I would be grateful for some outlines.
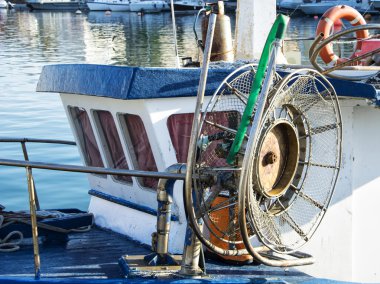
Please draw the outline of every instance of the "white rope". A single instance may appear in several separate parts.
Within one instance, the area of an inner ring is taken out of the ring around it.
[[[300,3],[299,6],[298,4],[294,10],[293,10],[289,16],[290,17],[292,17],[294,13],[298,10],[301,5]]]
[[[0,252],[11,252],[16,251],[20,249],[20,245],[24,238],[22,232],[18,231],[11,231],[4,239],[0,239]],[[89,231],[91,229],[92,225],[85,226],[74,229],[63,229],[59,227],[54,226],[42,223],[37,223],[38,227],[57,232],[63,233],[67,233],[74,232],[81,233]],[[58,211],[49,211],[41,210],[36,212],[38,217],[43,219],[50,218],[60,218],[65,216],[72,215],[69,213],[65,213]],[[0,230],[5,227],[17,222],[30,225],[30,221],[29,221],[24,218],[20,218],[20,216],[11,218],[8,217],[8,222],[4,223],[5,219],[4,215],[0,215]],[[28,211],[20,211],[16,214],[20,215],[24,214],[26,217],[30,216]]]
[[[176,63],[176,68],[180,68],[180,61],[178,53],[177,37],[176,30],[175,16],[174,7],[174,0],[172,0],[170,1],[171,7],[172,25],[173,29],[174,47],[175,49]]]
[[[20,249],[20,245],[23,240],[23,234],[19,231],[13,231],[8,234],[4,239],[0,239],[0,252],[12,252],[16,251]],[[4,223],[4,219],[5,219],[3,215],[0,215],[0,230],[5,227],[13,223],[13,222]],[[9,239],[16,237],[14,236],[18,236],[18,240],[11,240]]]

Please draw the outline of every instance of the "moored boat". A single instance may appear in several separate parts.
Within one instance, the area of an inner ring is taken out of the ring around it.
[[[67,11],[74,11],[83,9],[87,9],[87,6],[85,2],[81,0],[27,0],[26,3],[27,7],[32,10],[46,10]]]
[[[164,11],[168,10],[169,6],[165,1],[161,0],[142,0],[140,1],[131,1],[130,4],[130,11],[133,12],[152,13]]]
[[[0,3],[0,8],[6,9],[8,6],[7,2],[5,0],[1,0]]]
[[[296,13],[302,11],[298,8],[300,8],[300,5],[304,3],[304,0],[281,0],[283,1],[279,1],[278,8],[279,11],[286,13]]]
[[[88,7],[90,11],[116,11],[114,12],[130,11],[130,1],[128,0],[95,0],[91,1],[86,1]]]
[[[323,1],[318,1],[310,3],[305,3],[300,5],[299,8],[304,14],[309,15],[321,15],[325,13],[328,9],[337,5],[346,5],[358,8],[361,6],[355,1],[351,0],[321,0]]]
[[[9,9],[13,8],[14,5],[9,1],[4,0],[0,0],[0,9]]]
[[[204,5],[204,3],[203,1],[191,0],[184,0],[186,1],[180,0],[178,0],[173,2],[175,11],[192,11],[201,9]]]

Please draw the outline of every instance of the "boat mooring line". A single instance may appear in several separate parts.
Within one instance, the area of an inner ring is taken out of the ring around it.
[[[94,196],[116,204],[136,210],[152,215],[156,217],[158,213],[155,209],[132,202],[119,197],[114,196],[94,189],[90,189],[88,193],[92,196]],[[172,220],[170,221],[179,221],[179,217],[176,215],[172,214],[170,219]]]

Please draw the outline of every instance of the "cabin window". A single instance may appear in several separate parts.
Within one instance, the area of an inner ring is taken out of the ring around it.
[[[184,113],[182,114],[175,114],[168,117],[167,124],[170,136],[176,155],[178,163],[186,163],[191,133],[193,118],[193,113]],[[240,122],[241,114],[237,111],[222,111],[220,112],[214,112],[206,114],[206,120],[232,129],[236,130]],[[224,131],[219,128],[206,123],[202,130],[202,134],[207,135],[215,134]],[[228,166],[223,159],[219,159],[213,163],[215,167],[217,163],[220,166]],[[215,151],[216,143],[213,143],[208,147],[206,152]]]
[[[75,129],[79,142],[79,146],[82,152],[87,166],[100,167],[104,167],[103,163],[97,143],[95,137],[89,118],[85,109],[77,107],[69,107],[70,114],[74,124]]]
[[[119,136],[113,117],[111,113],[107,111],[94,111],[95,118],[99,129],[99,133],[101,137],[106,154],[108,162],[111,168],[120,169],[129,169]],[[121,181],[125,182],[132,183],[132,176],[114,176],[115,179]]]
[[[147,133],[142,120],[139,116],[130,114],[120,114],[120,121],[123,128],[126,140],[129,147],[129,151],[131,155],[133,164],[135,169],[147,171],[157,171],[157,168]],[[145,177],[138,179],[139,183],[144,187],[151,188],[156,188],[158,183],[158,178],[149,178]]]

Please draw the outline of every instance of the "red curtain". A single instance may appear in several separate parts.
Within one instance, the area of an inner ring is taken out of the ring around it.
[[[76,131],[79,138],[83,154],[84,154],[86,162],[88,166],[100,167],[104,167],[100,154],[99,149],[96,142],[93,130],[91,126],[89,118],[85,110],[74,106],[71,110],[72,117],[77,131]]]
[[[171,115],[168,119],[167,124],[171,140],[175,150],[178,163],[186,163],[191,133],[192,123],[194,117],[193,113],[186,113],[184,114],[177,114]],[[240,113],[236,111],[222,111],[220,112],[211,112],[206,114],[206,120],[232,129],[236,130],[240,122]],[[212,142],[207,149],[202,155],[202,161],[207,163],[210,166],[227,166],[225,159],[220,159],[214,154],[215,148],[220,141]],[[202,126],[202,135],[211,135],[219,132],[223,132],[223,130],[219,128],[206,123]],[[204,158],[208,161],[203,161]]]
[[[157,167],[148,138],[143,122],[139,116],[130,114],[125,114],[124,117],[129,134],[136,159],[138,169],[146,171],[157,171]],[[150,178],[142,178],[141,180],[143,186],[151,188],[157,188],[158,179]]]
[[[109,153],[111,161],[111,167],[117,169],[129,169],[118,133],[114,120],[111,113],[106,111],[97,111],[96,113],[98,117],[99,122],[103,132],[104,137]],[[132,176],[115,176],[115,179],[130,182],[132,182]]]

